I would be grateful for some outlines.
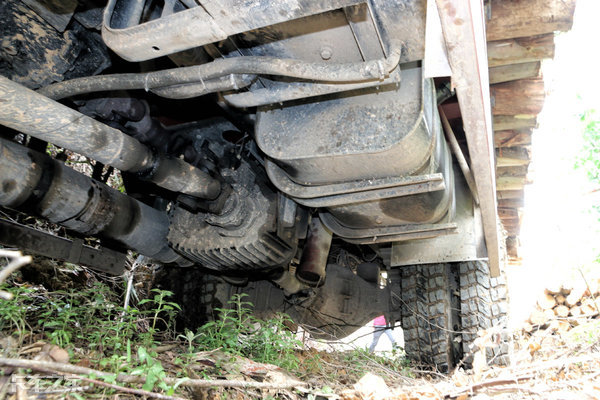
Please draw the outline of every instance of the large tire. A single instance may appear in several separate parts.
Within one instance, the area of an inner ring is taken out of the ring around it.
[[[478,331],[486,330],[489,336],[484,341],[487,363],[491,365],[507,365],[509,361],[509,344],[510,336],[506,329],[508,321],[507,313],[508,303],[506,280],[503,274],[496,278],[491,278],[488,263],[483,261],[460,262],[460,284],[462,335],[463,351],[465,355],[464,362],[467,366],[471,364],[474,352],[479,350],[475,343],[478,336]]]
[[[505,331],[507,316],[507,294],[505,277],[490,278],[488,263],[480,261],[460,263],[420,265],[405,267],[401,270],[402,324],[405,340],[405,350],[409,358],[433,366],[441,372],[446,372],[457,365],[470,366],[474,352],[481,350],[474,344],[480,330],[494,331],[484,342],[488,364],[504,365],[508,363],[509,339]]]
[[[457,275],[452,265],[448,264],[429,264],[405,267],[401,269],[402,327],[404,332],[405,350],[408,358],[434,366],[441,372],[447,372],[462,358],[462,352],[460,326],[460,304]]]

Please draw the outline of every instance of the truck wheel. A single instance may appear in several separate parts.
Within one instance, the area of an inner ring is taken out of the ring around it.
[[[488,263],[483,261],[460,262],[460,291],[461,303],[462,339],[463,351],[465,355],[464,362],[467,366],[471,364],[474,352],[479,350],[475,343],[478,336],[478,331],[487,331],[487,337],[482,337],[482,345],[485,349],[488,365],[507,365],[509,361],[509,344],[510,336],[506,330],[508,301],[506,281],[504,274],[496,278],[491,278]]]
[[[475,342],[481,329],[488,332],[478,344],[484,347],[488,364],[504,365],[508,363],[509,338],[505,330],[507,319],[507,295],[505,276],[491,279],[487,262],[475,261],[460,263],[420,265],[405,267],[401,270],[402,326],[405,337],[405,351],[409,358],[434,366],[441,372],[446,372],[456,365],[470,366],[475,352],[480,350]]]
[[[434,366],[441,372],[448,372],[462,357],[460,314],[459,281],[455,268],[450,264],[425,264],[405,267],[401,268],[402,328],[404,332],[405,350],[408,358]]]

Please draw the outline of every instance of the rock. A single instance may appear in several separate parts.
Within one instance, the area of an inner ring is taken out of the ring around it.
[[[369,372],[368,372],[354,385],[354,389],[361,395],[364,400],[381,400],[390,398],[392,394],[385,382],[382,378]]]
[[[70,358],[68,352],[58,346],[52,346],[48,353],[51,359],[56,362],[61,363],[68,363]]]

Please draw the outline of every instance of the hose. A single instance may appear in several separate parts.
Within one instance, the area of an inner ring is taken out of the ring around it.
[[[237,90],[249,86],[255,80],[256,76],[254,75],[246,75],[233,74],[213,79],[199,83],[192,83],[152,89],[152,92],[162,97],[173,99],[185,99],[202,96],[206,94],[224,91]]]
[[[232,74],[276,75],[308,80],[336,82],[356,82],[376,79],[383,80],[395,69],[399,62],[401,51],[396,48],[388,58],[356,63],[344,63],[310,62],[293,59],[284,59],[273,57],[254,56],[223,58],[209,63],[198,65],[145,73],[131,73],[93,76],[74,79],[54,84],[41,89],[37,92],[56,100],[77,95],[102,91],[126,90],[143,89],[148,90],[164,88],[177,85],[200,83]]]

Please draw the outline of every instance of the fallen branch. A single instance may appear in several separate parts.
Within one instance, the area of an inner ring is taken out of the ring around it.
[[[140,389],[129,388],[109,383],[94,379],[79,376],[75,376],[75,378],[96,385],[110,388],[124,393],[165,400],[184,400],[184,398],[165,395]]]
[[[145,383],[145,377],[123,374],[118,374],[115,378],[115,374],[104,372],[90,368],[61,363],[42,361],[7,358],[0,357],[0,365],[10,366],[17,368],[26,368],[34,370],[66,373],[77,375],[92,375],[98,377],[110,377],[119,382],[126,383]],[[169,385],[179,384],[180,386],[191,387],[210,387],[243,388],[268,389],[287,389],[307,385],[296,382],[288,383],[275,383],[235,380],[212,380],[192,379],[184,380],[173,378],[165,378],[164,382]]]
[[[6,257],[12,259],[0,272],[0,285],[13,273],[23,266],[31,262],[33,257],[29,256],[23,256],[21,252],[17,251],[12,251],[0,249],[0,257]],[[11,300],[14,296],[10,293],[5,291],[0,291],[0,297],[6,300]]]

